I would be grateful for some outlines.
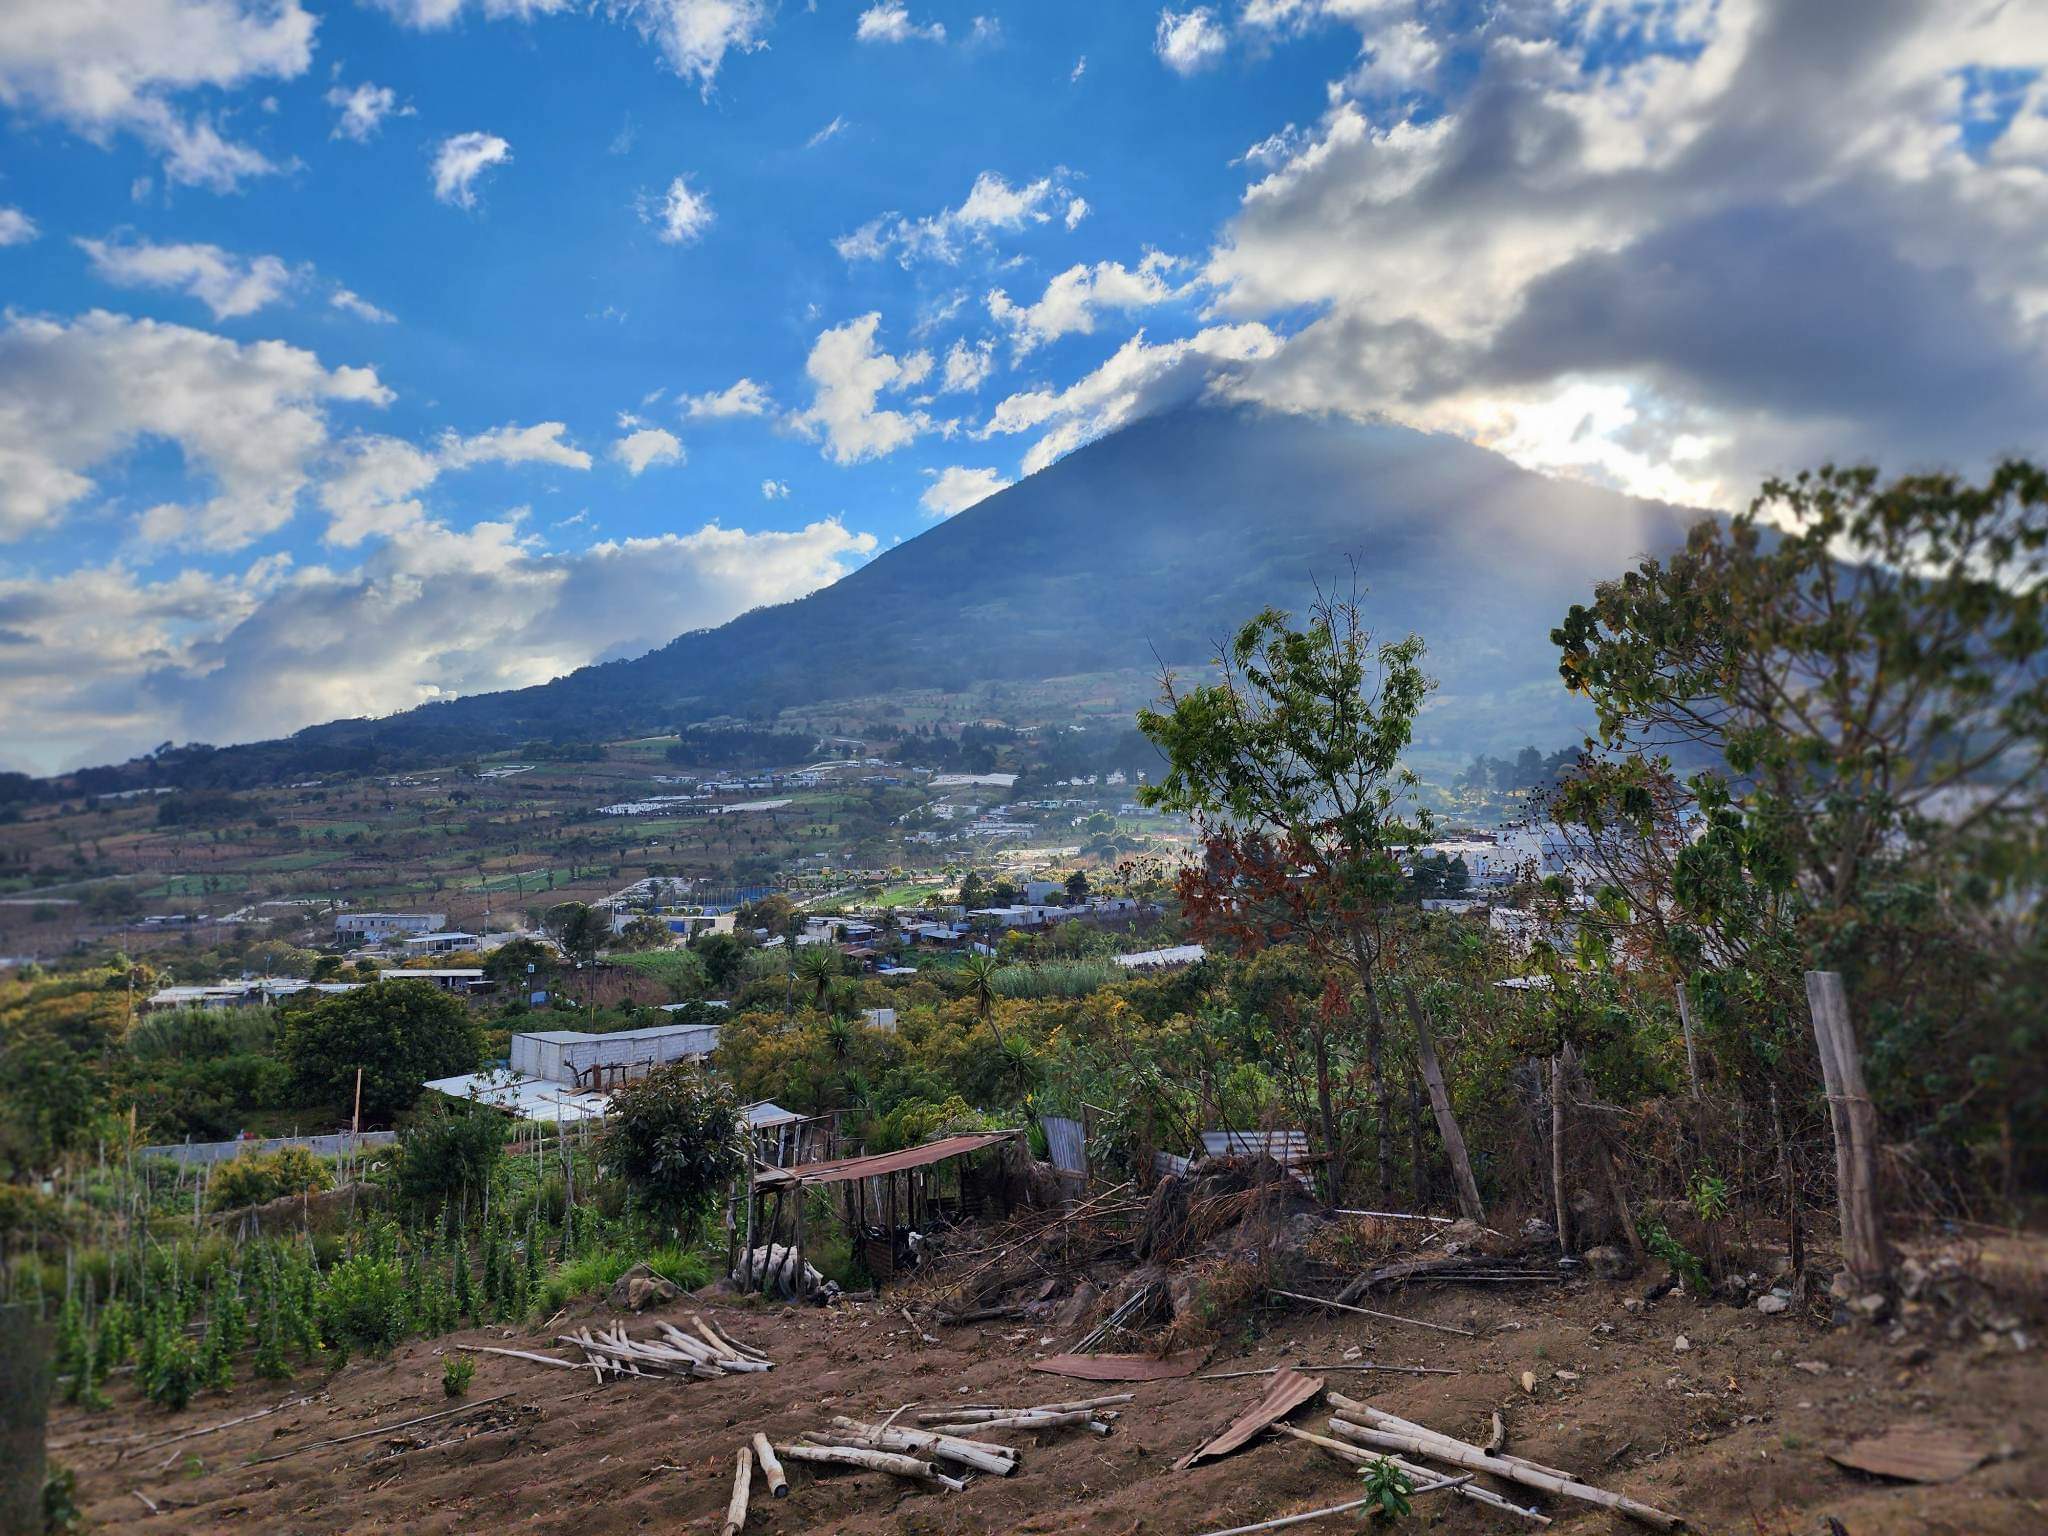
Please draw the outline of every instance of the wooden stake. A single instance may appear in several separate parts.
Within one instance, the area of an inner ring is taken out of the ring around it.
[[[737,1452],[733,1487],[723,1530],[723,1536],[737,1536],[744,1528],[748,1507],[751,1477],[754,1460],[751,1446],[743,1447]]]
[[[751,1439],[751,1448],[773,1498],[780,1499],[788,1495],[789,1485],[780,1461],[764,1432],[756,1432]]]
[[[1570,1254],[1569,1210],[1564,1177],[1567,1121],[1566,1108],[1566,1082],[1563,1053],[1553,1056],[1551,1067],[1551,1164],[1557,1237],[1561,1254]]]
[[[1768,1094],[1775,1143],[1781,1194],[1788,1234],[1788,1257],[1795,1294],[1803,1298],[1805,1291],[1805,1263],[1803,1229],[1799,1193],[1786,1140],[1776,1087],[1772,1085]]]
[[[1839,973],[1811,971],[1805,973],[1806,991],[1816,1035],[1836,1147],[1839,1215],[1844,1262],[1857,1285],[1880,1288],[1891,1271],[1891,1253],[1885,1238],[1876,1182],[1876,1113],[1865,1086],[1861,1061]]]
[[[1412,987],[1404,983],[1406,1005],[1417,1037],[1418,1060],[1439,1131],[1454,1172],[1462,1216],[1483,1224],[1484,1214],[1461,1129],[1453,1111],[1438,1060],[1434,1041],[1425,1016]]]

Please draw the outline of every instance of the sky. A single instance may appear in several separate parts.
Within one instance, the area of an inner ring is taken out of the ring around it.
[[[0,33],[0,767],[45,773],[194,740],[224,743],[556,676],[815,589],[1120,424],[1201,397],[1456,432],[1537,469],[1693,505],[1739,508],[1766,476],[1830,460],[1969,471],[2048,442],[2048,0],[1236,0],[1183,7],[1073,0],[7,0]]]

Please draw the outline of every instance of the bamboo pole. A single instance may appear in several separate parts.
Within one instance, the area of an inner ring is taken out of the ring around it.
[[[1340,1415],[1349,1415],[1362,1422],[1361,1426],[1389,1432],[1409,1434],[1455,1446],[1467,1446],[1471,1444],[1415,1421],[1407,1420],[1341,1394],[1330,1394],[1332,1408]],[[1488,1449],[1487,1453],[1537,1472],[1556,1477],[1570,1479],[1575,1475],[1565,1470],[1506,1452]],[[1338,1416],[1332,1423],[1348,1422]]]
[[[751,1477],[754,1460],[752,1450],[749,1446],[740,1448],[736,1456],[734,1482],[723,1529],[722,1536],[737,1536],[744,1528],[748,1507]]]
[[[1551,1059],[1551,1139],[1550,1154],[1556,1228],[1560,1254],[1570,1254],[1569,1209],[1564,1175],[1567,1125],[1565,1066],[1562,1051]]]
[[[1701,1096],[1694,1027],[1688,987],[1682,982],[1677,989],[1677,1001],[1687,1065],[1691,1099],[1697,1102]]]
[[[766,1435],[757,1431],[751,1438],[751,1449],[756,1459],[773,1498],[780,1499],[788,1495],[789,1485],[781,1463]]]
[[[1346,1464],[1361,1466],[1384,1458],[1409,1475],[1431,1476],[1428,1471],[1396,1455],[1383,1455],[1346,1442],[1277,1422],[1267,1428],[1312,1444]],[[1522,1518],[1540,1526],[1549,1526],[1551,1519],[1537,1511],[1526,1508],[1488,1490],[1465,1483],[1454,1489],[1461,1497]]]
[[[1271,1294],[1299,1301],[1400,1324],[1467,1337],[1476,1336],[1472,1330],[1389,1314],[1323,1298],[1272,1288]]]
[[[955,1436],[906,1428],[881,1428],[841,1417],[834,1419],[835,1427],[843,1434],[853,1434],[864,1443],[884,1450],[926,1454],[1001,1476],[1011,1476],[1017,1465],[1014,1452],[999,1446],[982,1446]],[[805,1437],[817,1443],[836,1443],[830,1435],[812,1432]]]
[[[1373,1495],[1336,1505],[1210,1533],[1206,1536],[1247,1536],[1251,1533],[1270,1531],[1328,1518],[1379,1503],[1378,1495]],[[1410,1493],[1419,1494],[1460,1487],[1470,1480],[1466,1477],[1441,1479],[1412,1485]]]
[[[1494,1456],[1465,1443],[1426,1439],[1417,1435],[1352,1426],[1352,1438],[1377,1448],[1400,1451],[1456,1465],[1475,1472],[1483,1472],[1619,1513],[1662,1531],[1675,1531],[1685,1527],[1682,1519],[1631,1498],[1570,1479],[1536,1471],[1507,1458]]]
[[[1835,972],[1805,972],[1806,989],[1818,1046],[1836,1148],[1838,1205],[1844,1262],[1854,1284],[1875,1288],[1883,1284],[1891,1269],[1891,1251],[1885,1238],[1876,1182],[1876,1113],[1865,1086],[1860,1057],[1841,979]]]
[[[1434,1039],[1413,988],[1404,982],[1403,987],[1407,1009],[1417,1037],[1418,1061],[1441,1137],[1454,1172],[1462,1216],[1482,1224],[1485,1218],[1462,1132],[1451,1104],[1436,1052]]]

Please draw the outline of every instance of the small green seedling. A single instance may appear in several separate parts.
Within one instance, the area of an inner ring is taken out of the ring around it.
[[[1375,1523],[1389,1523],[1412,1514],[1410,1496],[1413,1491],[1413,1483],[1406,1473],[1389,1458],[1381,1457],[1361,1467],[1360,1474],[1366,1493],[1375,1503],[1367,1508],[1368,1517]]]
[[[442,1384],[444,1394],[451,1398],[464,1396],[474,1375],[475,1363],[466,1356],[450,1355],[444,1361]]]

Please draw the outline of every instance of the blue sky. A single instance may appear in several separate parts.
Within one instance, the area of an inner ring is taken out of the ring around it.
[[[1541,469],[1691,502],[1737,505],[1761,475],[1834,454],[1966,465],[2039,446],[2048,290],[2048,14],[2040,3],[1855,8],[1745,0],[1249,0],[1206,6],[934,0],[15,0],[0,18],[0,766],[49,770],[189,739],[234,740],[549,676],[814,587],[1132,416],[1206,393],[1458,432]]]

